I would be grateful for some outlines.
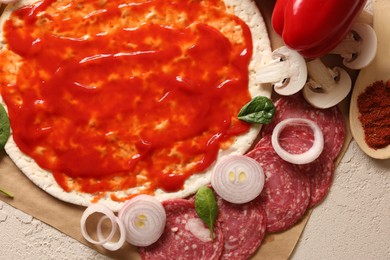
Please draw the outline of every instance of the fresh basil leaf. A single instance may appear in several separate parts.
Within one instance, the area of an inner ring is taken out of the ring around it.
[[[262,124],[267,124],[271,122],[274,116],[275,112],[275,107],[271,100],[267,97],[263,96],[257,96],[245,105],[243,106],[238,115],[238,118],[249,123]]]
[[[0,104],[0,149],[3,149],[10,135],[10,124],[9,120],[8,115],[4,107]]]
[[[206,187],[201,187],[197,192],[195,198],[195,209],[198,215],[207,226],[209,227],[211,235],[211,238],[213,241],[214,237],[214,225],[218,212],[218,207],[217,202],[215,196],[213,192],[210,188]]]

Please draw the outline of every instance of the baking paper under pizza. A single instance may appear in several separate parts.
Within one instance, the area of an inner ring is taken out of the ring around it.
[[[19,168],[38,186],[59,199],[81,205],[87,205],[97,199],[116,211],[124,200],[141,193],[152,194],[161,200],[190,196],[201,186],[209,183],[209,175],[218,158],[231,153],[244,154],[258,134],[260,127],[248,124],[237,119],[238,110],[255,96],[270,96],[271,89],[254,81],[256,71],[270,60],[271,51],[265,25],[254,1],[188,0],[116,1],[62,1],[44,0],[37,3],[22,1],[17,5],[8,7],[1,18],[1,95],[10,117],[12,135],[6,146],[6,151]]]

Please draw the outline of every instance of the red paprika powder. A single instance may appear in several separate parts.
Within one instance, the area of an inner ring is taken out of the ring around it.
[[[386,82],[382,81],[377,81],[366,88],[365,92],[359,95],[358,100],[358,109],[360,113],[359,118],[362,124],[364,131],[366,144],[374,149],[378,149],[383,148],[390,144],[390,80]]]

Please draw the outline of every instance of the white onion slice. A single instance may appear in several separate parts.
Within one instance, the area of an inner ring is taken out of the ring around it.
[[[116,232],[117,225],[116,218],[115,214],[107,207],[101,204],[91,204],[83,213],[80,220],[81,232],[84,238],[89,242],[93,244],[100,245],[102,245],[108,242],[112,239]],[[94,240],[89,234],[87,230],[86,225],[87,220],[90,216],[94,214],[95,213],[99,213],[104,214],[102,218],[106,217],[110,219],[111,223],[111,230],[108,236],[104,238],[103,236],[98,237],[99,240]]]
[[[248,202],[256,198],[261,192],[264,186],[264,173],[260,164],[255,160],[249,157],[241,155],[231,155],[222,158],[220,162],[217,163],[211,176],[211,184],[217,194],[225,200],[232,203],[239,204]]]
[[[115,251],[121,248],[124,244],[126,240],[126,230],[123,223],[122,223],[118,217],[115,217],[115,219],[116,223],[119,228],[119,232],[120,236],[118,240],[119,241],[113,242],[108,241],[105,243],[101,245],[106,249],[111,251]],[[97,225],[97,233],[99,240],[104,240],[104,237],[102,231],[102,224],[105,220],[109,218],[110,217],[104,216],[99,220],[99,221]]]
[[[322,152],[324,147],[324,141],[322,132],[318,125],[313,121],[308,119],[298,118],[290,118],[282,121],[277,124],[273,131],[271,141],[272,139],[272,145],[276,153],[284,160],[291,163],[296,164],[304,164],[309,163],[317,159]],[[313,144],[310,149],[304,152],[305,153],[295,154],[290,153],[282,148],[279,142],[279,137],[283,129],[289,125],[304,125],[308,126],[312,129],[314,136],[314,140]]]
[[[119,212],[119,218],[124,223],[126,230],[126,239],[128,243],[137,246],[147,246],[152,244],[158,240],[162,234],[164,230],[166,222],[166,212],[160,201],[149,195],[139,195],[126,202]]]

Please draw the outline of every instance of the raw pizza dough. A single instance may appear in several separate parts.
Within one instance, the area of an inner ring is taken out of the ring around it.
[[[255,82],[256,71],[266,64],[271,60],[271,47],[265,23],[258,8],[254,0],[225,0],[228,10],[232,12],[243,20],[249,27],[252,33],[253,47],[253,54],[249,69],[249,89],[252,97],[260,95],[270,97],[272,90],[269,86],[260,84]],[[53,196],[63,201],[79,205],[86,206],[90,205],[95,195],[76,191],[66,192],[60,187],[54,179],[51,173],[39,167],[34,160],[21,152],[15,143],[11,135],[5,147],[6,152],[22,172],[36,185]],[[209,184],[210,180],[210,176],[213,165],[211,165],[206,172],[193,175],[185,182],[184,189],[176,192],[168,193],[161,190],[157,190],[155,196],[162,201],[171,198],[183,198],[195,193],[200,186]],[[253,125],[247,134],[237,137],[229,149],[220,151],[218,158],[232,153],[239,154],[244,154],[252,144],[259,132],[260,126]],[[0,24],[1,28],[12,11],[21,6],[37,2],[33,0],[22,0],[16,4],[8,6],[0,18]],[[110,199],[110,191],[98,201],[115,211],[119,210],[123,202],[117,202]],[[137,193],[137,188],[127,190],[114,192],[119,198],[130,194]],[[0,34],[1,41],[0,50],[7,47],[2,36],[2,30]]]

